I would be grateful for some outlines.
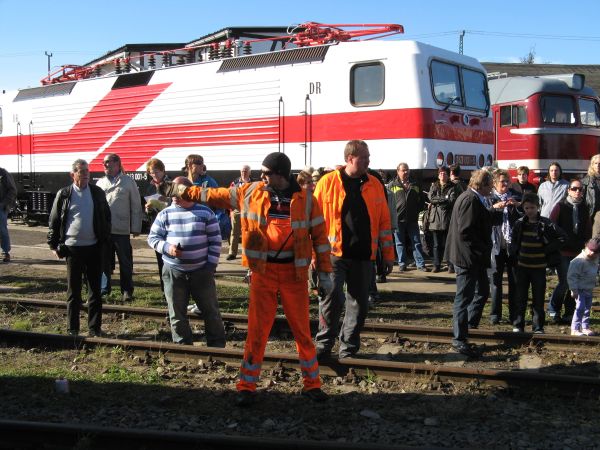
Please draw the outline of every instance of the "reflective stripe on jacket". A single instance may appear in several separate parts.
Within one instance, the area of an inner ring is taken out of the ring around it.
[[[361,187],[361,194],[366,204],[370,219],[371,237],[371,260],[375,259],[378,243],[381,242],[384,260],[394,261],[393,241],[390,223],[390,214],[387,201],[380,183],[374,176],[368,174],[368,181]],[[314,194],[322,210],[326,225],[329,241],[332,247],[332,255],[342,257],[342,207],[346,194],[344,189],[340,171],[336,170],[323,176],[317,184]]]
[[[203,188],[196,186],[188,187],[181,197],[186,200],[205,203],[213,207],[229,209],[238,209],[240,213],[242,236],[242,264],[254,271],[264,273],[268,254],[269,246],[267,231],[267,217],[270,206],[270,191],[266,189],[264,182],[260,181],[246,184],[240,187],[222,188]],[[292,230],[294,263],[297,277],[306,277],[313,249],[316,255],[317,271],[332,272],[330,257],[330,246],[328,242],[323,216],[320,208],[312,195],[307,195],[306,189],[293,193],[290,206],[290,215]]]

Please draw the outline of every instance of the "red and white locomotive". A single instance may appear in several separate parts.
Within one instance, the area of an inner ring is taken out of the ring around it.
[[[586,173],[591,157],[600,152],[600,108],[597,95],[591,88],[585,86],[583,74],[569,74],[564,75],[512,77],[489,80],[490,98],[492,105],[495,135],[495,158],[499,167],[513,171],[518,167],[524,165],[529,167],[532,180],[538,182],[545,173],[550,163],[558,160],[566,174]]]
[[[244,54],[248,45],[227,40],[231,56],[216,51],[203,61],[158,68],[147,62],[128,73],[103,74],[101,69],[89,67],[74,77],[63,76],[57,84],[47,80],[44,86],[0,94],[0,154],[2,165],[14,174],[22,192],[29,192],[29,209],[45,209],[36,197],[49,196],[69,181],[66,174],[75,158],[88,159],[93,176],[101,176],[103,155],[118,152],[129,175],[143,183],[146,178],[145,164],[152,156],[161,159],[169,172],[179,172],[188,153],[203,154],[211,175],[222,181],[233,177],[243,162],[258,168],[265,154],[275,151],[286,152],[296,170],[306,165],[331,166],[343,163],[343,147],[349,139],[363,139],[370,145],[371,167],[392,170],[404,160],[419,175],[430,177],[439,165],[459,162],[467,171],[492,163],[493,133],[485,69],[476,59],[414,41],[350,40],[369,31],[344,33],[340,27],[304,24],[302,33],[285,38],[292,43],[272,52]],[[400,25],[388,25],[375,31],[401,32]],[[185,48],[189,52],[212,51],[213,47]]]

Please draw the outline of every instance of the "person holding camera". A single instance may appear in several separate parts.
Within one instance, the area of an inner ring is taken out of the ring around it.
[[[90,174],[88,164],[84,159],[77,159],[72,165],[70,176],[73,181],[71,185],[64,187],[57,192],[50,215],[47,242],[54,255],[60,259],[65,258],[67,265],[67,302],[68,334],[78,335],[80,330],[80,320],[82,277],[85,271],[88,287],[88,324],[90,336],[101,336],[102,307],[101,290],[102,260],[102,247],[110,241],[111,227],[111,212],[104,191],[99,187],[89,184]]]

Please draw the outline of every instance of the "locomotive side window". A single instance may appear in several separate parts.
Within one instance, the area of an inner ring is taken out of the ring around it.
[[[584,125],[598,127],[600,126],[600,110],[598,102],[591,99],[579,98],[579,107],[581,124]]]
[[[525,106],[510,105],[506,106],[502,106],[500,109],[500,124],[502,127],[513,126],[517,126],[527,122],[527,112]]]
[[[513,123],[517,123],[515,124],[520,125],[526,123],[527,123],[527,111],[526,107],[522,106],[517,106],[513,108]]]
[[[431,74],[432,78],[434,95],[436,100],[441,103],[445,103],[451,105],[462,106],[463,102],[461,95],[459,71],[458,66],[437,61],[432,61],[431,66]]]
[[[350,101],[353,106],[374,106],[381,105],[384,100],[384,74],[384,66],[380,63],[369,63],[356,65],[352,67],[350,75]]]
[[[512,106],[510,105],[508,106],[504,106],[500,107],[500,123],[501,127],[512,126]]]
[[[486,89],[486,80],[483,73],[463,68],[462,73],[466,107],[481,110],[486,110],[487,106]]]
[[[541,98],[541,102],[542,116],[544,123],[560,125],[568,125],[575,124],[576,120],[575,113],[575,107],[573,98],[569,96],[548,95]]]

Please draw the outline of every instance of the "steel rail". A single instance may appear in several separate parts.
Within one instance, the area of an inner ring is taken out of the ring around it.
[[[540,344],[560,348],[570,348],[583,345],[592,346],[600,345],[600,336],[576,336],[557,334],[545,334],[541,335],[526,332],[518,333],[508,331],[486,330],[473,329],[469,331],[469,339],[476,343],[488,343],[512,345],[535,345]],[[396,338],[435,343],[450,343],[452,339],[452,329],[437,327],[424,327],[367,321],[364,326],[361,334],[366,337],[388,338],[392,336]],[[121,314],[125,316],[132,315],[152,320],[164,321],[167,313],[166,309],[135,307],[120,305],[105,305],[103,307],[103,314]],[[47,310],[66,310],[66,303],[61,301],[52,301],[29,298],[17,298],[0,296],[0,304],[12,304],[24,307],[35,308]],[[242,314],[236,314],[222,313],[222,319],[239,329],[247,329],[247,316]],[[291,333],[285,316],[277,316],[274,322],[272,334]],[[188,319],[193,323],[198,323],[202,321],[202,316],[194,313],[188,313]],[[311,320],[311,331],[316,332],[318,325],[317,320]]]
[[[509,387],[519,387],[553,389],[560,393],[569,393],[575,395],[598,395],[600,391],[600,378],[516,370],[503,370],[468,368],[426,364],[354,358],[339,359],[332,357],[320,363],[320,372],[325,375],[344,376],[351,372],[362,377],[375,376],[385,380],[397,380],[401,378],[420,376],[434,382],[466,382],[475,381],[481,384]],[[0,329],[0,342],[27,348],[36,347],[59,349],[82,349],[83,347],[110,346],[120,347],[130,352],[146,356],[152,353],[165,356],[172,360],[189,360],[208,359],[240,364],[243,356],[243,350],[183,345],[161,342],[146,342],[117,339],[49,334]],[[286,366],[298,368],[298,358],[296,354],[266,352],[262,367]]]
[[[237,436],[206,433],[162,431],[133,428],[104,427],[88,424],[71,424],[9,420],[0,420],[1,448],[80,448],[99,448],[160,450],[182,445],[186,448],[202,450],[237,450],[241,449],[250,450],[276,449],[287,450],[309,449],[307,450],[339,449],[341,445],[337,442],[306,440],[301,441],[281,438],[266,438],[251,436]],[[409,447],[371,444],[356,444],[344,442],[344,449],[355,450],[361,449],[374,450],[406,449]]]

